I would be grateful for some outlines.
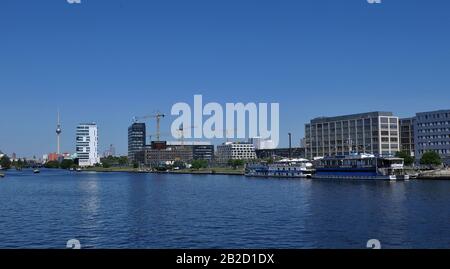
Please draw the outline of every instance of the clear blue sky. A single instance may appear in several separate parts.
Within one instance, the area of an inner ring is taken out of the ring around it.
[[[119,153],[127,152],[127,129],[133,116],[149,114],[158,109],[169,114],[172,104],[182,101],[192,103],[194,94],[203,94],[205,101],[230,102],[279,102],[281,113],[281,146],[288,144],[286,132],[292,132],[296,142],[303,136],[304,125],[310,118],[378,110],[391,111],[400,116],[412,116],[415,112],[450,108],[450,0],[384,0],[380,5],[369,5],[366,0],[231,0],[82,0],[82,4],[69,4],[64,0],[1,0],[0,5],[0,105],[2,112],[0,119],[0,150],[10,154],[15,151],[19,156],[38,156],[56,150],[55,125],[57,107],[61,109],[63,124],[62,149],[73,153],[75,127],[79,122],[96,121],[99,126],[101,151],[113,142]],[[170,120],[165,120],[163,126],[168,131]]]

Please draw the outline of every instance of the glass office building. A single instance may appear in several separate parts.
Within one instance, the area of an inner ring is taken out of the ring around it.
[[[144,163],[144,157],[143,152],[146,142],[146,127],[145,123],[133,123],[128,129],[128,158],[130,163]]]

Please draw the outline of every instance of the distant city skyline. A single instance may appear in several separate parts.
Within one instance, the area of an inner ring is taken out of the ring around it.
[[[0,60],[0,90],[3,115],[0,119],[0,150],[9,155],[16,153],[18,157],[38,157],[56,151],[55,116],[59,108],[61,117],[61,152],[75,153],[75,135],[77,125],[84,122],[97,122],[100,154],[114,144],[117,155],[127,155],[127,130],[134,116],[143,116],[159,111],[170,115],[170,107],[177,102],[192,103],[193,94],[202,94],[206,102],[257,102],[278,102],[280,106],[280,147],[288,146],[288,132],[293,134],[292,141],[296,146],[304,135],[304,126],[310,119],[322,116],[344,115],[374,111],[390,111],[400,118],[413,116],[417,113],[450,108],[449,76],[450,64],[450,22],[448,1],[385,1],[374,6],[364,1],[331,1],[327,0],[295,1],[231,1],[214,2],[203,0],[162,2],[110,0],[106,6],[102,1],[85,1],[73,6],[64,1],[39,1],[5,0],[0,3]],[[162,133],[170,133],[170,125],[175,117],[168,117],[161,122]],[[155,133],[155,121],[146,120],[148,133]],[[225,140],[213,141],[216,145]]]

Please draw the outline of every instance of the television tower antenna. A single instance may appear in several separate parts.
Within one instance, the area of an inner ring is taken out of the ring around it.
[[[58,108],[57,121],[57,126],[56,130],[57,138],[57,155],[60,155],[60,135],[62,131],[61,127],[60,118],[60,113]]]

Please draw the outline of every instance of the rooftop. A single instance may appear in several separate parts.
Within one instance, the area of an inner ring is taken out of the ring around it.
[[[94,122],[90,123],[81,123],[77,126],[96,126],[96,123]]]
[[[448,108],[447,110],[443,109],[441,110],[432,111],[424,112],[419,112],[415,114],[417,115],[426,114],[441,113],[450,113],[450,111]]]
[[[203,145],[201,146],[207,145],[211,145],[211,142],[205,141],[182,141],[184,142],[178,141],[167,141],[167,145],[200,145],[198,146]]]
[[[382,116],[389,116],[387,117],[393,116],[393,112],[389,112],[375,111],[376,112],[371,112],[354,114],[338,116],[330,117],[318,117],[311,120],[311,123],[321,123],[326,122],[337,121],[353,119],[360,119],[377,117]]]

